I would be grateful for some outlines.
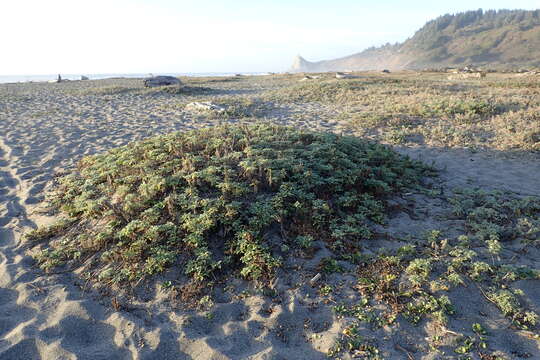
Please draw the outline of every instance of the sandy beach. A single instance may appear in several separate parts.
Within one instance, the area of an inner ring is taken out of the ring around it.
[[[55,178],[72,170],[81,158],[153,136],[223,124],[268,122],[312,130],[362,136],[389,144],[397,151],[434,166],[440,174],[429,184],[437,195],[413,192],[393,200],[401,210],[389,215],[388,222],[377,231],[383,235],[363,246],[363,253],[372,255],[387,250],[392,251],[407,244],[407,239],[413,239],[418,248],[430,247],[423,234],[435,229],[444,230],[444,236],[452,241],[469,230],[463,218],[448,216],[452,211],[451,199],[456,188],[464,188],[503,191],[509,198],[540,197],[540,156],[529,145],[518,148],[496,137],[505,135],[497,131],[483,146],[463,146],[454,140],[448,147],[432,142],[422,126],[423,141],[414,142],[414,134],[407,133],[411,141],[390,142],[384,137],[390,131],[373,129],[359,130],[348,117],[353,112],[369,108],[366,104],[305,100],[280,102],[280,96],[301,86],[302,75],[275,75],[193,79],[183,78],[184,90],[179,92],[144,88],[141,79],[116,79],[46,83],[0,84],[0,359],[325,359],[355,319],[353,315],[336,312],[336,305],[358,303],[363,296],[357,290],[357,265],[340,260],[341,272],[324,274],[321,282],[313,286],[308,281],[320,271],[320,261],[330,254],[322,243],[311,258],[290,257],[284,262],[279,282],[274,285],[275,296],[269,296],[244,280],[232,279],[223,287],[214,288],[210,305],[192,309],[181,306],[168,289],[155,284],[168,279],[167,273],[156,282],[150,282],[142,296],[128,298],[94,287],[82,278],[78,269],[67,266],[53,269],[47,274],[36,265],[34,245],[25,240],[23,235],[30,230],[53,221],[54,215],[45,208],[45,196],[54,186]],[[469,337],[479,340],[471,325],[479,322],[486,331],[486,348],[473,347],[470,359],[540,359],[539,325],[518,329],[482,292],[483,284],[465,280],[466,285],[441,290],[452,302],[455,310],[443,327],[427,316],[416,324],[401,318],[389,324],[358,323],[357,328],[368,347],[350,352],[341,352],[340,358],[423,359],[462,359],[465,355],[455,351]],[[540,269],[540,243],[538,237],[529,243],[510,240],[504,242],[496,263]],[[520,290],[520,305],[528,311],[540,314],[540,278],[523,278],[509,284],[507,288]],[[188,111],[186,103],[210,101],[228,109],[225,115]],[[466,91],[457,85],[433,74],[436,86],[447,86],[455,91]],[[472,244],[478,252],[478,261],[494,264],[493,255]],[[381,75],[361,74],[357,84],[377,82]],[[539,96],[537,86],[525,94],[533,111],[539,107],[530,100]],[[327,76],[310,82],[326,81],[331,87],[339,80]],[[513,107],[512,116],[518,117],[530,110]],[[398,81],[419,75],[395,74]],[[434,267],[434,275],[446,271]],[[474,125],[478,134],[482,125]],[[432,126],[443,128],[440,121]]]

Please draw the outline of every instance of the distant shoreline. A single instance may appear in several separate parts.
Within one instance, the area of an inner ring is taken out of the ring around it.
[[[89,80],[98,80],[112,78],[144,78],[153,75],[189,76],[190,77],[205,77],[214,76],[218,77],[227,76],[233,76],[236,74],[240,74],[248,76],[251,75],[266,75],[269,73],[263,72],[211,72],[207,73],[130,73],[90,74],[60,74],[63,80],[81,80],[81,76],[85,76],[89,78]],[[39,82],[49,82],[57,79],[58,74],[49,74],[45,75],[0,75],[0,83],[16,83]]]

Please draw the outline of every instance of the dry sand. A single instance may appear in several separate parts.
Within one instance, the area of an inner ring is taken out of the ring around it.
[[[322,304],[317,301],[318,292],[293,270],[302,267],[307,274],[317,274],[316,264],[325,254],[322,249],[312,260],[290,260],[285,265],[286,281],[275,286],[279,296],[273,301],[238,280],[234,293],[217,294],[210,317],[208,312],[173,308],[158,290],[154,302],[134,301],[125,309],[116,312],[110,298],[86,287],[74,274],[67,272],[46,275],[34,265],[22,236],[25,231],[50,219],[39,211],[44,195],[55,175],[74,165],[82,156],[96,153],[153,135],[211,125],[220,121],[195,117],[171,105],[178,101],[178,95],[145,92],[140,89],[140,81],[119,79],[57,84],[0,84],[0,359],[324,359],[348,320],[338,319],[330,307],[336,303]],[[440,186],[446,189],[477,186],[494,189],[505,189],[524,195],[540,195],[540,163],[537,159],[507,158],[491,153],[471,153],[465,150],[433,149],[419,147],[397,149],[441,168]],[[522,332],[509,329],[511,323],[473,287],[451,293],[458,315],[451,319],[449,327],[454,332],[470,333],[470,323],[476,320],[488,325],[490,350],[508,359],[521,358],[540,359],[539,343]],[[373,338],[385,359],[451,359],[459,356],[449,350],[444,356],[428,349],[426,337],[433,335],[428,322],[416,327],[405,322],[397,328],[364,329],[367,337]],[[389,229],[396,234],[416,234],[435,228],[458,229],[462,224],[437,217],[449,207],[443,200],[414,194],[417,209],[422,215],[414,219],[403,214],[391,219]],[[322,130],[342,131],[338,124],[320,118],[319,113],[331,114],[333,110],[307,104],[304,108],[276,107],[267,113],[265,121],[287,122],[294,125]],[[254,79],[236,87],[221,82],[213,85],[218,95],[255,94],[262,88],[274,86],[271,80],[260,84]],[[519,255],[510,246],[503,256],[518,263],[539,268],[540,251],[536,248]],[[531,308],[538,313],[540,309],[540,289],[538,281],[523,281],[519,283]],[[326,276],[324,282],[343,289],[339,296],[345,300],[355,296],[349,286],[354,283],[354,275]],[[115,86],[132,90],[112,94],[92,93],[89,89]],[[312,122],[295,122],[294,112],[313,113]],[[376,251],[378,247],[404,245],[375,240],[366,251]],[[244,298],[233,297],[243,290],[250,295]],[[189,101],[210,97],[194,94]]]

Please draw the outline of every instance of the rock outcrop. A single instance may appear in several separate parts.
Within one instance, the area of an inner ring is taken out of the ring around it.
[[[314,64],[306,60],[301,56],[297,55],[294,59],[291,67],[291,71],[294,72],[310,71],[313,65]]]

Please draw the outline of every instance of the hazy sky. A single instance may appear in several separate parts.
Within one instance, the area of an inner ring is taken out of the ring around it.
[[[184,1],[160,0],[0,0],[0,31],[1,37],[0,74],[106,73],[284,71],[288,69],[294,56],[299,54],[312,61],[349,55],[370,46],[402,41],[409,37],[427,21],[445,13],[453,13],[467,10],[512,8],[533,9],[540,7],[540,0],[515,0],[511,1],[489,0],[418,1],[308,0],[231,0],[227,1],[209,0]]]

